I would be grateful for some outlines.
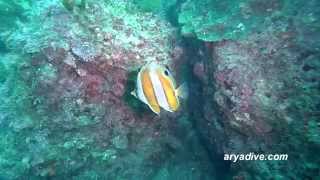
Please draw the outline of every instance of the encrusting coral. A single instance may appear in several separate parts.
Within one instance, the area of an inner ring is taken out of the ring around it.
[[[191,176],[200,177],[202,164],[206,164],[205,158],[200,161],[191,159],[182,166],[166,163],[182,157],[177,155],[185,149],[174,127],[184,115],[182,110],[175,114],[165,114],[160,117],[147,110],[144,105],[129,95],[135,79],[131,74],[147,62],[156,61],[172,65],[176,39],[176,31],[169,23],[151,13],[140,12],[135,4],[124,0],[116,1],[107,0],[83,1],[52,1],[41,0],[32,3],[32,8],[26,10],[26,22],[17,22],[17,28],[9,28],[1,33],[1,37],[10,51],[1,57],[1,78],[1,109],[0,124],[7,131],[1,131],[0,153],[0,177],[19,179],[24,177],[37,178],[63,178],[70,175],[77,179],[149,179],[155,176],[162,177],[162,172],[175,165],[176,170],[191,166],[195,169],[192,173],[186,170],[180,170]],[[203,154],[200,144],[198,150],[184,153],[190,156]],[[184,119],[184,125],[190,123],[188,119]],[[185,135],[195,131],[184,131]],[[193,136],[187,142],[195,141]],[[3,76],[8,70],[8,77]]]
[[[44,0],[32,1],[15,0],[0,3],[0,15],[9,14],[13,16],[1,16],[0,39],[0,144],[0,179],[19,179],[27,177],[34,179],[114,179],[245,179],[310,179],[319,176],[319,156],[314,156],[319,150],[319,102],[320,38],[319,21],[320,17],[318,0],[305,1],[301,0],[242,0],[238,1],[198,0],[147,1],[143,0]],[[179,85],[186,80],[189,87],[189,99],[181,102],[181,109],[175,113],[164,113],[159,116],[152,113],[145,105],[129,94],[135,87],[137,70],[151,60],[168,65]],[[234,163],[222,160],[224,153],[288,153],[288,161],[241,161]]]

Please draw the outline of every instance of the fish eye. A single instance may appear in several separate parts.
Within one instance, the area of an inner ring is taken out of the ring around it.
[[[169,76],[169,72],[166,68],[164,71],[164,74],[167,76]]]

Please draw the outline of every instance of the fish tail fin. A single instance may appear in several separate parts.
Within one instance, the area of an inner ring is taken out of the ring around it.
[[[185,82],[179,86],[176,91],[177,95],[183,99],[187,99],[189,95],[189,93],[188,84]]]

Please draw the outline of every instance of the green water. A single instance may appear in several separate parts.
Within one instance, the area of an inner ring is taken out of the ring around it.
[[[23,179],[60,179],[153,180],[276,179],[306,179],[315,180],[320,179],[320,159],[318,154],[320,147],[320,2],[316,0],[223,0],[41,0],[0,0],[0,180]],[[172,76],[170,81],[175,81],[176,86],[165,89],[163,84],[158,88],[152,79],[149,89],[161,111],[159,115],[153,112],[143,99],[132,96],[131,92],[135,90],[140,79],[138,75],[142,67],[150,62],[156,62],[167,66]],[[226,154],[288,154],[288,160],[256,160],[232,162],[224,159]],[[176,112],[170,105],[168,94],[162,94],[168,110],[160,102],[159,91],[165,93],[171,88],[180,104]],[[184,82],[188,88],[188,98],[179,98],[176,89]]]

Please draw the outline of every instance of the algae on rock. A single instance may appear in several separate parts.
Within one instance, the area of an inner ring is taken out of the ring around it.
[[[237,39],[247,34],[248,30],[257,23],[250,17],[245,16],[242,11],[244,4],[247,0],[235,1],[229,0],[225,1],[211,0],[198,1],[194,0],[189,0],[182,4],[181,11],[178,18],[179,23],[182,24],[181,33],[186,36],[195,36],[199,39],[206,41],[218,41],[224,39]]]
[[[181,27],[181,34],[184,36],[192,36],[204,41],[209,41],[236,40],[244,38],[249,34],[253,32],[258,32],[268,27],[264,23],[276,19],[280,19],[288,15],[292,15],[293,9],[291,9],[289,5],[292,1],[281,1],[275,0],[266,2],[259,0],[241,0],[237,1],[229,0],[222,1],[216,0],[205,0],[201,1],[193,0],[188,0],[183,3],[178,17],[178,21]]]

